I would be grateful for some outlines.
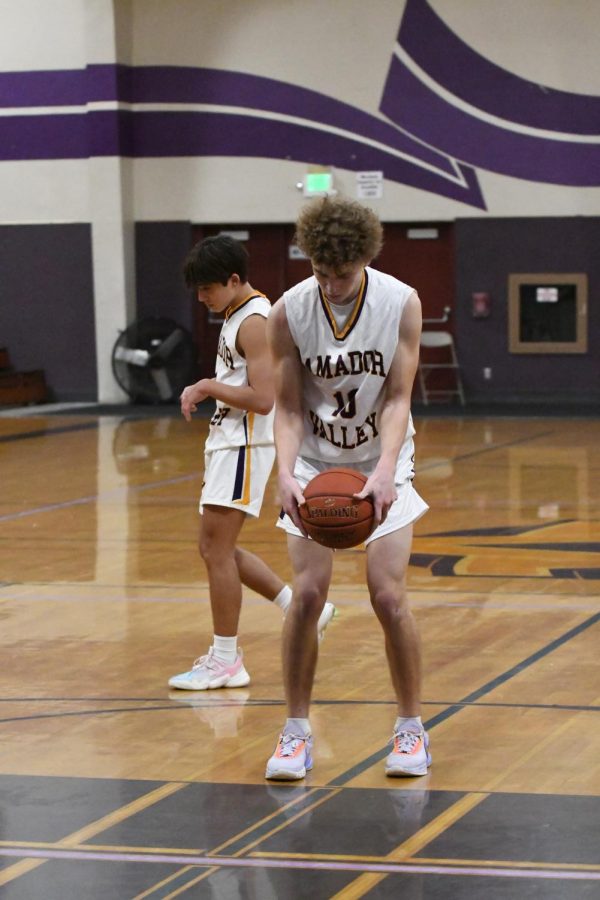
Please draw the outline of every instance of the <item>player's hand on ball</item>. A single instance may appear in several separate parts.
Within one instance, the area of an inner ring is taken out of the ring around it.
[[[305,499],[299,484],[290,473],[280,473],[279,478],[279,489],[282,507],[284,512],[290,517],[296,526],[306,538],[307,534],[299,513],[299,506],[305,504]]]
[[[397,498],[397,491],[394,480],[394,474],[389,476],[375,471],[368,479],[363,489],[354,496],[360,499],[370,497],[374,507],[374,529],[386,519],[389,509]]]

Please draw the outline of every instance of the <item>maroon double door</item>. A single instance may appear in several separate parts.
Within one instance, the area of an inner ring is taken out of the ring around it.
[[[385,244],[381,253],[373,265],[415,287],[420,295],[425,319],[442,317],[444,307],[455,307],[453,223],[384,223]],[[223,225],[198,226],[193,229],[193,243],[206,236],[226,231],[243,239],[250,255],[250,280],[254,287],[261,291],[274,301],[287,289],[311,274],[311,265],[306,259],[298,258],[293,245],[294,226],[287,224],[236,225],[230,227]],[[200,377],[209,377],[213,372],[220,324],[219,320],[212,320],[204,306],[197,304],[196,323],[196,337],[200,353]],[[437,233],[436,237],[419,237],[424,233]]]

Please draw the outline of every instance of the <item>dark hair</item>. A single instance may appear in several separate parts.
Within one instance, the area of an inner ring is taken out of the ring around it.
[[[228,235],[219,235],[205,238],[193,247],[184,261],[183,272],[186,285],[190,288],[216,283],[225,285],[233,274],[237,274],[243,284],[248,279],[248,253],[243,244]]]
[[[377,256],[381,249],[383,241],[383,231],[381,223],[373,210],[354,201],[339,197],[327,198],[310,201],[301,211],[296,224],[295,242],[304,253],[314,262],[330,266],[336,270],[348,264],[369,262]]]

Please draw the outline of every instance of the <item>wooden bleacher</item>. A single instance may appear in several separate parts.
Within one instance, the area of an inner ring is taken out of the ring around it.
[[[16,372],[11,363],[9,353],[6,348],[0,348],[0,406],[19,406],[37,403],[42,403],[48,400],[48,390],[43,369],[24,372]]]

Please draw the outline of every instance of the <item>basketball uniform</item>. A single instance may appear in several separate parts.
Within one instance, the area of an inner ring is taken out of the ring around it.
[[[358,294],[353,303],[337,307],[329,302],[313,275],[284,294],[287,322],[303,366],[304,433],[294,474],[302,488],[317,473],[333,466],[345,466],[357,469],[369,476],[375,469],[381,452],[380,417],[384,402],[384,385],[398,345],[401,315],[413,288],[382,272],[366,266]],[[395,479],[399,499],[391,507],[385,522],[376,529],[367,542],[406,525],[420,517],[428,508],[411,485],[414,474],[414,426],[410,413],[407,430],[397,461]],[[277,523],[291,533],[300,534],[286,515]]]
[[[273,411],[264,415],[231,407],[218,399],[205,445],[205,472],[199,511],[206,505],[228,506],[240,509],[249,515],[258,516],[262,505],[265,488],[273,466],[275,454],[273,438]],[[219,337],[215,377],[219,383],[242,387],[248,384],[246,361],[236,346],[240,326],[250,315],[260,315],[267,319],[271,306],[265,295],[255,292],[234,307],[228,309]]]

